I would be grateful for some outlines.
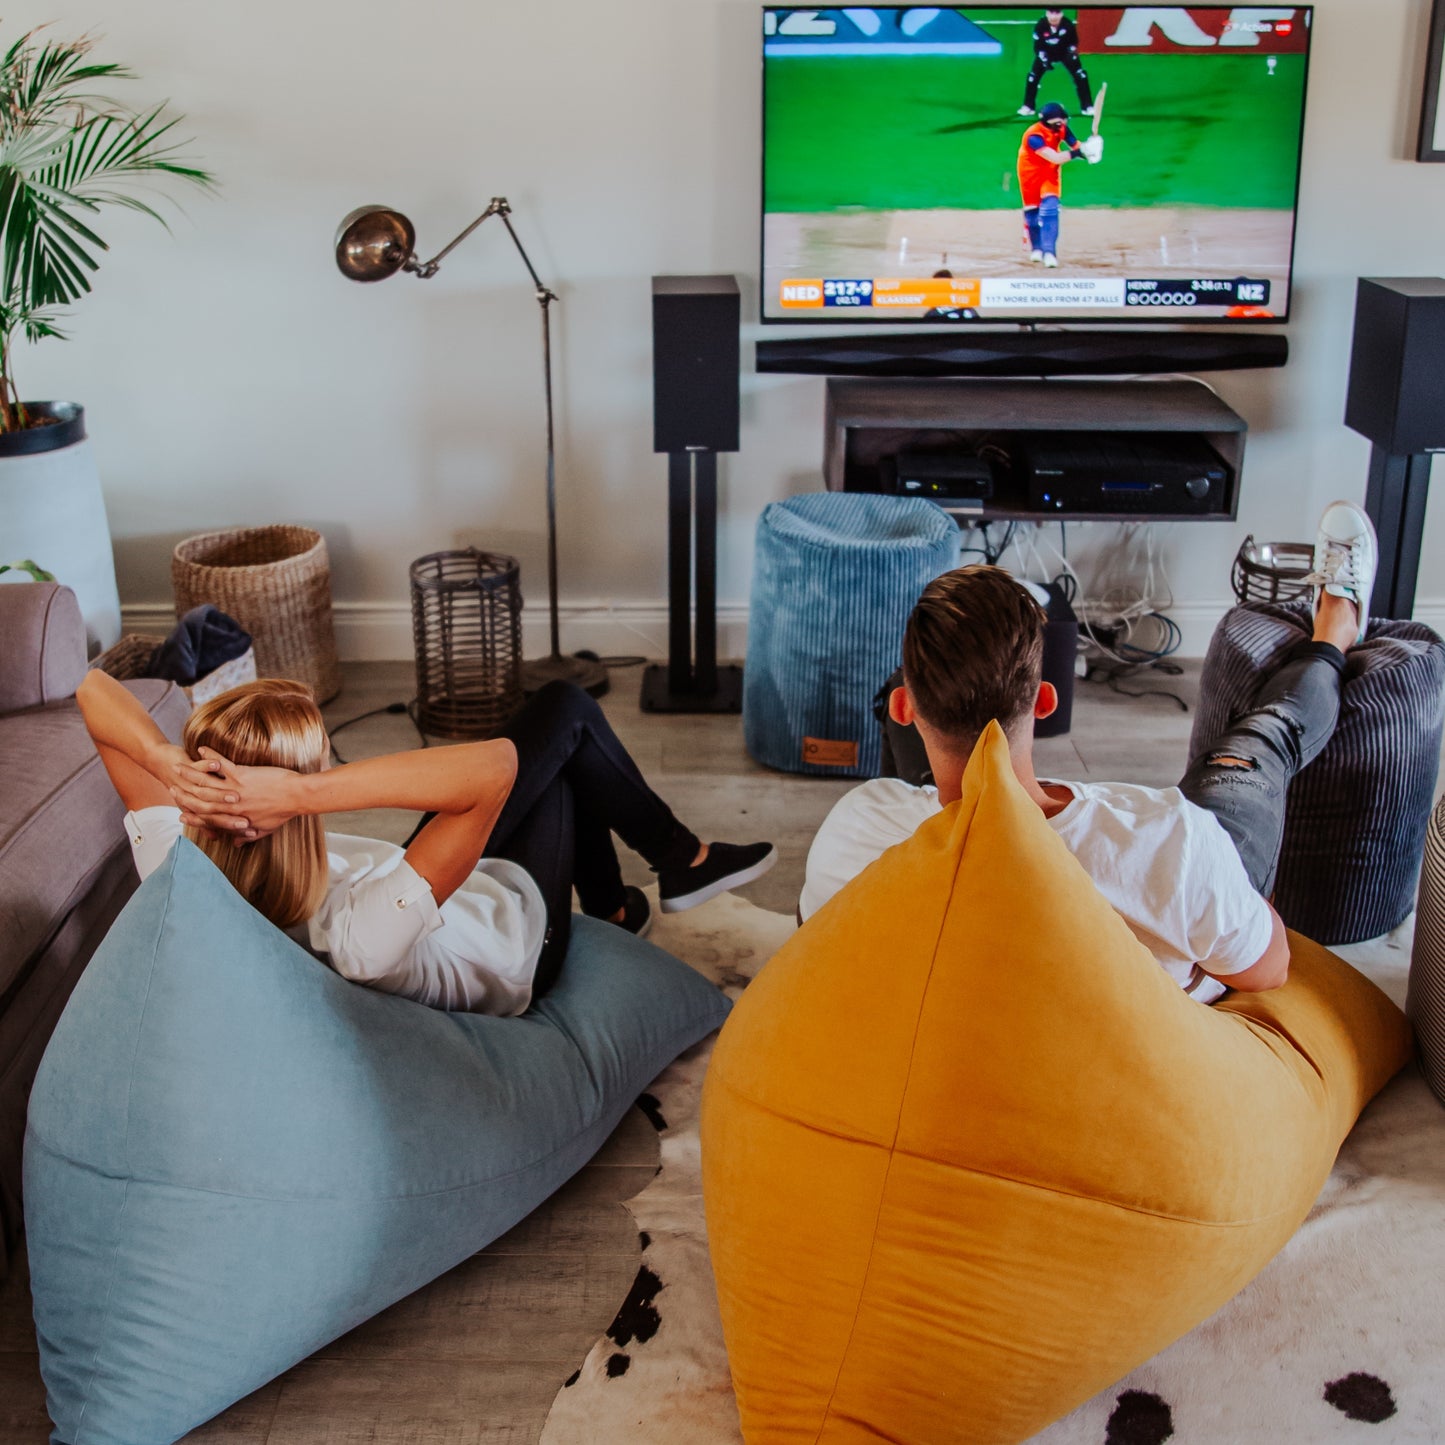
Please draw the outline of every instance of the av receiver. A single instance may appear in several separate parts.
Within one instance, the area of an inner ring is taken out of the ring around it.
[[[1122,513],[1182,516],[1226,512],[1233,481],[1232,467],[1200,436],[1184,433],[1083,432],[1037,432],[1020,439],[1015,456],[1017,472],[1026,487],[1029,508],[1047,514]]]

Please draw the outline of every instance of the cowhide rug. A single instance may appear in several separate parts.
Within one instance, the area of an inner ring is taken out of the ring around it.
[[[1293,1441],[1445,1442],[1445,1114],[1413,1065],[1387,1087],[1354,1129],[1314,1210],[1287,1248],[1234,1300],[1172,1347],[1034,1438],[1037,1445],[1279,1445]],[[708,1255],[700,1186],[698,1106],[712,1038],[664,1071],[642,1102],[661,1134],[661,1169],[651,1185],[627,1204],[638,1224],[643,1258],[635,1285],[606,1336],[599,1340],[553,1402],[541,1445],[742,1445]],[[660,917],[652,939],[736,995],[792,931],[792,921],[727,895],[689,914]],[[1338,950],[1403,1004],[1410,942],[1410,924],[1384,940]]]

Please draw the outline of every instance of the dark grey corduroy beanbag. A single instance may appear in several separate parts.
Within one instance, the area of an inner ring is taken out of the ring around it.
[[[1445,641],[1418,621],[1371,620],[1365,641],[1347,654],[1341,713],[1336,733],[1319,757],[1296,777],[1290,788],[1274,904],[1289,927],[1329,946],[1382,935],[1405,920],[1413,906],[1445,722]],[[1250,603],[1233,609],[1220,622],[1207,651],[1191,741],[1191,761],[1205,751],[1220,732],[1248,709],[1263,677],[1279,665],[1290,648],[1310,634],[1310,605]]]
[[[1428,1084],[1441,1103],[1445,1105],[1445,798],[1431,815],[1427,833],[1410,970],[1406,1011],[1417,1037],[1422,1068]]]

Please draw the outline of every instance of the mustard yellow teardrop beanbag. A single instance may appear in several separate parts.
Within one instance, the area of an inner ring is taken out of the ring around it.
[[[1373,984],[1321,947],[1293,935],[1291,980],[1283,989],[1203,1006],[1183,995],[1108,905],[1012,776],[1004,735],[993,726],[974,754],[959,802],[879,860],[804,926],[750,986],[721,1033],[706,1084],[701,1121],[706,1212],[722,1316],[744,1434],[750,1445],[887,1441],[902,1445],[1021,1441],[1122,1376],[1211,1314],[1263,1267],[1306,1216],[1356,1115],[1408,1057],[1404,1016]]]

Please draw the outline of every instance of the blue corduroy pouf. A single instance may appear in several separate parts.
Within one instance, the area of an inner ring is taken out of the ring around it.
[[[786,771],[831,776],[876,776],[880,768],[880,734],[871,706],[876,691],[899,664],[905,622],[925,584],[959,564],[959,527],[938,506],[924,499],[845,493],[814,493],[766,506],[758,523],[744,688],[744,725],[747,750],[759,763]]]

